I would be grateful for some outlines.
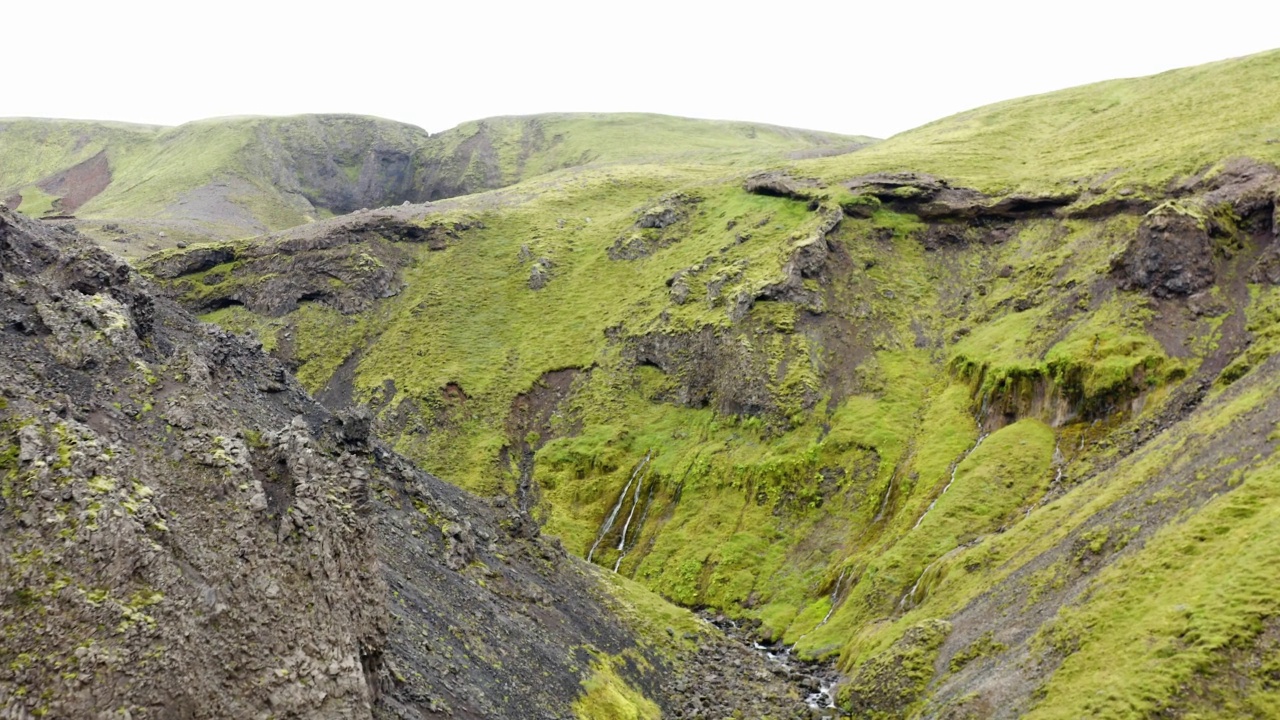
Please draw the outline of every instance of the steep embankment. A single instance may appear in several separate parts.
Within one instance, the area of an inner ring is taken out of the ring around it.
[[[62,120],[0,120],[0,200],[33,217],[76,215],[84,229],[116,251],[132,257],[180,242],[251,236],[371,207],[428,201],[502,187],[545,173],[589,164],[673,162],[721,166],[851,151],[868,139],[770,126],[646,115],[583,114],[496,118],[477,121],[434,135],[410,125],[368,117],[342,115],[230,118],[199,121],[172,128]]]
[[[1280,83],[1280,52],[1146,78],[1091,86],[970,111],[853,154],[721,179],[687,168],[636,165],[596,169],[441,204],[376,211],[260,239],[155,257],[146,266],[185,303],[227,328],[252,331],[328,404],[369,403],[380,434],[421,465],[475,491],[508,497],[575,552],[688,606],[711,606],[751,619],[804,654],[835,656],[847,675],[840,702],[861,715],[958,717],[1228,713],[1267,716],[1277,711],[1275,641],[1280,592],[1271,533],[1276,519],[1275,439],[1280,245],[1276,242],[1279,145],[1270,142]]]
[[[368,415],[328,413],[255,344],[199,322],[152,291],[127,265],[76,234],[27,220],[0,206],[0,625],[0,705],[10,717],[261,717],[650,718],[746,709],[755,716],[808,717],[801,690],[775,677],[761,659],[727,641],[710,626],[630,583],[572,558],[515,506],[481,501],[413,467],[373,438]]]

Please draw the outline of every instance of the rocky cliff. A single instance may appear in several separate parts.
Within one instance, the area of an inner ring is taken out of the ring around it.
[[[200,322],[162,297],[123,262],[72,232],[31,221],[0,207],[0,563],[4,642],[0,647],[0,701],[5,717],[253,718],[282,717],[490,718],[641,717],[749,709],[757,715],[808,716],[801,689],[770,671],[760,657],[726,641],[716,628],[568,555],[517,506],[476,499],[414,467],[372,436],[372,418],[358,411],[334,415],[312,400],[279,362],[262,353],[259,344]],[[722,678],[712,660],[738,667],[740,676]]]

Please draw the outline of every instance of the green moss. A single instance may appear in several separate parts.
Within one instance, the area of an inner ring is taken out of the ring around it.
[[[54,204],[58,197],[45,192],[34,184],[21,189],[19,193],[22,199],[21,203],[16,209],[23,213],[32,217],[40,217],[54,213]]]
[[[218,325],[232,332],[252,334],[263,346],[264,351],[270,353],[277,349],[279,341],[279,333],[286,325],[285,320],[258,315],[238,304],[200,315],[202,321]]]
[[[994,656],[1003,652],[1008,648],[1005,644],[994,640],[993,632],[988,631],[981,636],[967,647],[953,655],[949,663],[950,672],[958,672],[974,661],[981,658]]]
[[[664,654],[673,661],[679,660],[678,650],[688,650],[695,641],[710,631],[709,627],[688,610],[674,606],[644,586],[616,573],[600,573],[615,613],[628,624],[636,635],[651,651]]]
[[[879,719],[906,717],[910,715],[910,709],[920,700],[927,685],[934,675],[934,665],[939,649],[952,629],[950,623],[937,619],[924,621],[909,628],[897,642],[883,652],[868,660],[839,692],[841,706],[860,717]]]
[[[591,676],[583,682],[583,694],[573,704],[574,717],[580,720],[660,720],[661,712],[658,706],[629,684],[617,674],[612,661],[606,658],[593,663]]]
[[[1072,650],[1049,682],[1043,699],[1029,717],[1118,717],[1138,713],[1154,713],[1178,701],[1180,688],[1213,665],[1223,653],[1258,636],[1262,620],[1280,611],[1280,591],[1272,572],[1280,556],[1264,529],[1280,520],[1280,473],[1273,461],[1248,469],[1239,488],[1216,499],[1186,522],[1163,529],[1137,552],[1104,569],[1084,603],[1062,610],[1053,625],[1042,633],[1045,641]]]

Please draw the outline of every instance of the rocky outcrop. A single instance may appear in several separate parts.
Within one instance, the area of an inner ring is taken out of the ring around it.
[[[701,199],[685,193],[674,193],[663,198],[655,205],[640,212],[637,219],[625,234],[616,239],[607,251],[609,258],[616,261],[630,261],[650,256],[659,250],[679,242],[681,229],[678,225],[684,222]]]
[[[743,187],[748,192],[753,194],[787,198],[807,202],[814,198],[814,193],[822,187],[817,181],[805,178],[798,178],[784,172],[776,171],[768,171],[751,175],[746,180]]]
[[[393,296],[401,290],[399,269],[411,256],[402,246],[424,244],[431,250],[442,250],[478,224],[474,221],[413,222],[382,214],[360,214],[320,233],[303,228],[248,243],[224,243],[156,254],[142,264],[143,271],[162,281],[194,311],[207,311],[238,304],[260,314],[280,317],[306,302],[320,302],[348,315],[368,309],[373,301]]]
[[[312,115],[263,120],[252,123],[253,139],[245,151],[244,164],[254,175],[269,179],[270,184],[286,195],[300,195],[313,206],[343,215],[359,209],[427,200],[428,194],[417,182],[421,162],[417,151],[428,139],[428,134],[419,128],[373,118],[349,115]]]
[[[995,199],[971,188],[954,187],[946,180],[926,173],[906,172],[882,172],[861,176],[844,183],[846,189],[858,196],[875,198],[880,203],[899,212],[908,212],[928,221],[1012,220],[1024,217],[1049,215],[1055,210],[1071,204],[1078,196],[1074,194],[1039,196],[1016,194]]]
[[[294,383],[273,402],[260,401],[253,378],[270,372],[274,363],[222,332],[202,327],[164,301],[156,301],[128,266],[72,234],[41,227],[0,210],[0,408],[0,472],[5,488],[0,527],[5,626],[0,691],[14,716],[84,717],[121,709],[135,717],[253,717],[266,712],[295,716],[368,717],[380,691],[376,683],[389,620],[367,517],[369,470],[327,448],[319,427],[297,416],[307,402]]]
[[[806,287],[804,281],[819,278],[827,268],[829,258],[835,249],[828,240],[828,235],[834,232],[844,217],[840,209],[827,209],[822,212],[817,228],[792,246],[790,258],[782,267],[782,280],[767,284],[752,293],[741,293],[736,297],[729,316],[736,321],[744,317],[758,300],[768,300],[791,303],[801,306],[814,313],[821,313],[825,310],[824,298],[820,291]]]
[[[1117,261],[1114,269],[1120,275],[1122,286],[1128,289],[1143,289],[1158,297],[1184,297],[1209,287],[1214,282],[1213,246],[1204,217],[1170,204],[1147,215],[1140,224],[1136,238]]]

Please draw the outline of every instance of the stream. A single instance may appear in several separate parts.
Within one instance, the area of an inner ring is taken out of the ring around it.
[[[718,614],[701,613],[706,620],[717,627],[728,637],[751,649],[765,659],[767,665],[776,676],[799,689],[812,718],[834,719],[848,717],[836,708],[834,693],[840,676],[833,663],[809,661],[793,656],[791,648],[779,642],[762,641],[753,630],[738,622]]]

